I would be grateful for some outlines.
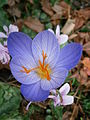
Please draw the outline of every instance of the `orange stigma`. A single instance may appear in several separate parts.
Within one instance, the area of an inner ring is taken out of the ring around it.
[[[39,61],[39,65],[38,66],[34,68],[28,69],[26,67],[22,66],[23,70],[20,70],[20,72],[24,72],[24,73],[28,74],[32,71],[35,71],[40,78],[42,79],[46,79],[50,81],[51,79],[50,75],[51,71],[51,67],[50,69],[49,64],[45,64],[45,60],[47,56],[45,52],[45,55],[43,50],[42,49],[43,62],[43,64],[39,59],[38,63]]]

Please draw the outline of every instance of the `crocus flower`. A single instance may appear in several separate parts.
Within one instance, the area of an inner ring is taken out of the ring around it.
[[[9,30],[8,28],[5,24],[3,27],[3,28],[6,33],[6,34],[2,32],[0,32],[0,38],[8,38],[8,35],[12,32],[18,32],[19,30],[17,26],[15,25],[10,24],[9,26]]]
[[[68,40],[68,35],[64,34],[61,34],[60,36],[60,27],[61,26],[57,25],[56,30],[56,37],[58,41],[59,45],[61,45],[67,42]],[[54,34],[54,31],[52,29],[48,29],[48,30]]]
[[[2,64],[7,64],[9,62],[10,58],[9,54],[8,53],[8,49],[5,47],[0,43],[0,60]]]
[[[52,95],[49,95],[48,98],[50,98],[54,100],[54,106],[67,105],[69,105],[73,103],[74,101],[74,97],[69,95],[67,95],[70,90],[70,87],[68,83],[64,84],[58,91],[55,90],[51,90]]]
[[[21,92],[24,97],[29,101],[42,101],[46,99],[47,99],[50,90],[55,89],[61,86],[65,80],[68,74],[68,72],[71,68],[75,67],[78,62],[80,59],[82,52],[82,47],[80,44],[76,43],[71,43],[67,45],[60,50],[60,49],[56,36],[52,33],[50,31],[46,30],[37,34],[35,38],[33,40],[25,34],[21,32],[14,32],[9,35],[8,40],[8,48],[9,52],[12,57],[10,64],[11,71],[14,76],[18,82],[19,81],[22,85],[21,86]]]

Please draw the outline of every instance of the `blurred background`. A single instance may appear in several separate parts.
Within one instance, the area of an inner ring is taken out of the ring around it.
[[[70,94],[74,96],[75,100],[73,104],[69,106],[64,106],[54,107],[53,102],[52,100],[48,99],[44,102],[40,103],[32,103],[28,111],[27,112],[25,108],[28,103],[21,95],[20,92],[20,85],[14,78],[11,73],[9,66],[9,63],[4,65],[0,63],[0,120],[90,120],[90,20],[90,1],[88,0],[0,0],[0,32],[4,32],[3,28],[3,24],[9,26],[10,24],[14,24],[18,26],[19,30],[27,34],[32,38],[34,38],[37,33],[46,29],[50,28],[54,30],[55,31],[58,24],[60,25],[61,33],[67,34],[69,37],[69,42],[77,42],[82,44],[83,46],[83,52],[82,57],[78,65],[71,71],[69,73],[68,77],[67,77],[65,82],[67,82],[70,84],[71,88]],[[3,45],[3,39],[0,38],[0,41]]]

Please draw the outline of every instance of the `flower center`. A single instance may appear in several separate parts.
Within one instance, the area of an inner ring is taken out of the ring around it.
[[[46,79],[50,81],[51,79],[50,75],[51,71],[51,69],[49,65],[50,64],[45,64],[45,60],[47,56],[45,52],[45,55],[43,49],[42,51],[43,61],[42,63],[39,59],[38,63],[39,61],[39,65],[38,66],[34,68],[28,69],[26,67],[22,66],[23,70],[20,70],[20,72],[24,72],[24,73],[28,74],[32,71],[35,71],[40,78],[42,79]]]

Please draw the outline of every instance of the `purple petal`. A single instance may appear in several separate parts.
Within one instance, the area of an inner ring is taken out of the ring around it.
[[[73,96],[65,95],[63,97],[62,95],[63,103],[62,101],[61,105],[69,105],[73,103],[74,101],[74,97]]]
[[[46,80],[48,79],[41,80],[41,88],[44,90],[50,90],[55,89],[61,86],[65,80],[65,78],[66,78],[68,74],[68,70],[64,68],[59,68],[56,66],[52,71],[52,73],[50,77],[51,77],[51,80]]]
[[[21,92],[23,96],[24,96],[26,100],[31,101],[43,101],[47,99],[49,94],[49,91],[45,91],[41,89],[40,84],[40,82],[37,82],[37,83],[30,85],[23,85],[22,83],[21,88]]]
[[[7,35],[5,33],[1,32],[0,33],[0,38],[7,38]]]
[[[63,67],[69,70],[75,67],[78,63],[81,57],[82,53],[82,46],[80,44],[76,43],[71,43],[65,46],[65,47],[61,49],[59,58],[57,63],[58,65],[58,67]]]
[[[43,59],[42,52],[43,50],[45,54],[46,52],[47,57],[45,61],[47,63],[51,66],[54,66],[55,65],[59,55],[60,49],[58,42],[54,34],[49,31],[42,31],[44,32],[40,32],[34,39],[32,43],[32,51],[35,59],[38,64],[38,60],[40,60],[42,63]]]
[[[54,34],[54,31],[51,29],[49,29],[47,30]]]
[[[28,38],[30,37],[25,34],[21,32],[13,32],[9,35],[8,39],[8,43],[6,44],[8,44],[8,48],[9,52],[12,57],[18,55],[19,55],[26,56],[24,55],[29,56],[27,55],[32,54],[32,52],[31,48],[32,42],[31,38]]]
[[[63,95],[69,94],[68,93],[70,90],[70,85],[67,83],[65,83],[59,90],[60,94]]]
[[[35,72],[36,71],[32,71],[29,73],[28,74],[24,72],[21,72],[21,70],[25,70],[21,67],[24,66],[26,69],[27,67],[27,71],[28,70],[32,68],[35,68],[36,66],[36,64],[33,58],[34,57],[29,56],[25,57],[26,56],[22,57],[24,56],[16,56],[12,58],[10,65],[11,71],[14,76],[16,79],[18,81],[23,84],[32,84],[40,80],[40,79]]]

